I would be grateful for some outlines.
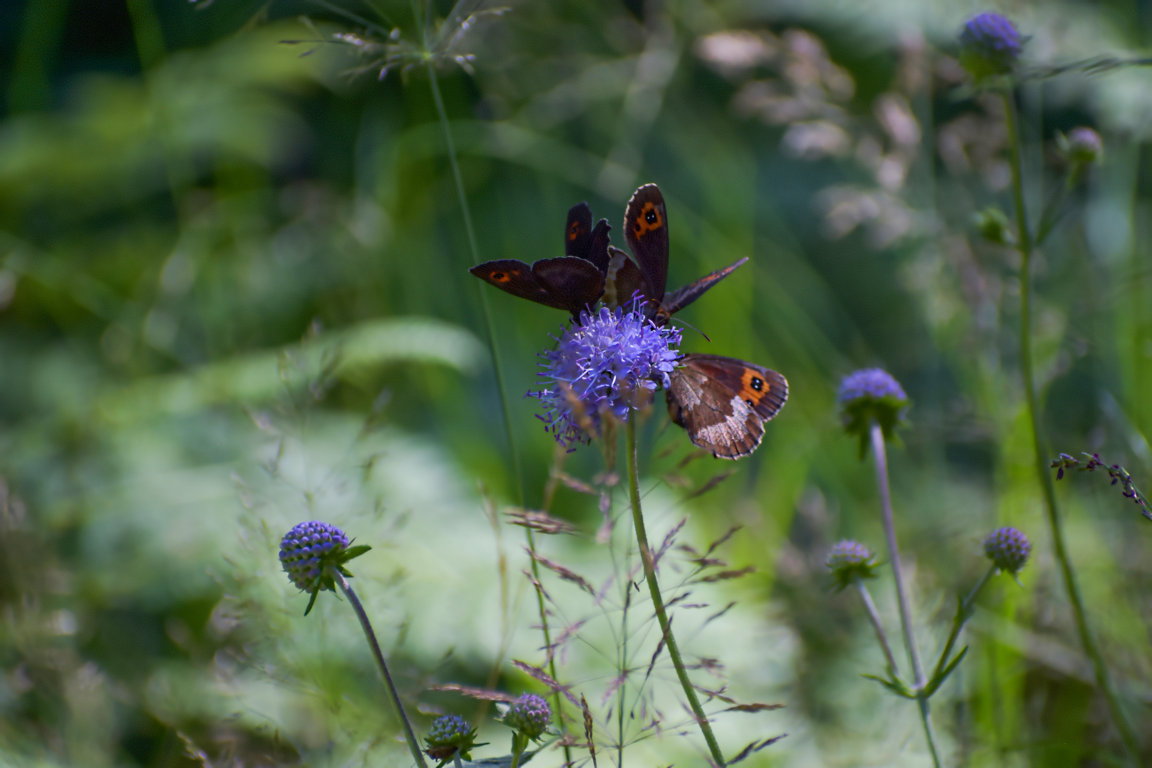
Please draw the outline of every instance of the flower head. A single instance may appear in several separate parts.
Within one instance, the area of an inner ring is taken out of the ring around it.
[[[993,76],[1010,73],[1022,50],[1022,38],[1012,22],[1002,15],[990,11],[974,16],[966,22],[960,34],[960,63],[976,83]]]
[[[1081,126],[1072,129],[1066,134],[1057,134],[1057,141],[1059,148],[1070,164],[1074,166],[1083,166],[1090,165],[1099,161],[1102,155],[1102,142],[1098,133],[1090,127]]]
[[[503,722],[518,733],[532,740],[538,740],[544,733],[551,721],[552,715],[550,707],[543,697],[535,694],[526,693],[522,695],[512,703],[503,717]]]
[[[865,451],[871,426],[875,422],[880,426],[886,439],[891,439],[896,426],[903,422],[909,405],[909,399],[897,381],[883,369],[875,368],[858,370],[844,378],[841,384],[837,399],[842,422],[847,433],[859,435],[861,456]]]
[[[299,589],[311,593],[311,598],[305,613],[310,611],[320,590],[335,590],[335,574],[352,577],[343,564],[371,549],[364,545],[349,547],[350,541],[341,529],[321,521],[310,521],[297,524],[282,539],[279,554],[280,561],[291,582]]]
[[[874,569],[876,565],[873,554],[865,545],[853,540],[842,540],[833,545],[825,559],[825,563],[832,573],[835,583],[835,590],[840,591],[858,580],[875,577]]]
[[[441,761],[440,766],[458,754],[465,760],[471,760],[470,750],[477,745],[475,740],[477,732],[459,715],[444,715],[435,719],[428,734],[425,738],[426,754],[433,759]]]
[[[542,353],[544,370],[538,375],[547,382],[545,389],[528,393],[542,401],[544,412],[540,417],[560,443],[570,447],[599,434],[604,415],[624,421],[630,409],[648,406],[657,387],[668,387],[679,356],[680,330],[673,327],[659,327],[634,305],[631,310],[602,308],[596,313],[586,312],[559,337],[556,349]]]
[[[1015,575],[1027,562],[1031,549],[1031,545],[1026,535],[1014,527],[1002,527],[991,532],[984,540],[984,550],[986,555],[999,570]]]

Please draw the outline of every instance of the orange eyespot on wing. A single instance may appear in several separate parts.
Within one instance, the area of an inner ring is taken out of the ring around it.
[[[665,223],[661,210],[652,202],[646,202],[638,214],[633,220],[633,234],[638,238],[642,239],[652,232],[662,229]]]
[[[484,263],[470,268],[470,273],[490,284],[510,294],[552,307],[566,308],[557,304],[545,286],[532,275],[532,267],[525,263],[517,260],[498,260]]]

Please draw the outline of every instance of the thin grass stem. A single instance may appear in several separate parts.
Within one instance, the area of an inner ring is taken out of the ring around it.
[[[1021,315],[1020,336],[1021,367],[1025,394],[1027,418],[1033,443],[1035,467],[1038,473],[1055,555],[1072,610],[1075,625],[1083,647],[1090,660],[1096,682],[1105,698],[1110,715],[1123,743],[1131,765],[1139,765],[1138,742],[1122,710],[1102,654],[1091,629],[1066,543],[1039,418],[1039,409],[1033,362],[1031,331],[1031,260],[1033,245],[1024,197],[1019,131],[1016,106],[1011,90],[1002,93],[1010,151],[1010,164],[1017,230],[1017,249],[1021,257],[1020,276]]]
[[[464,223],[466,236],[473,264],[479,264],[481,260],[469,205],[460,170],[455,144],[432,58],[428,56],[425,63],[433,100],[442,129],[455,187]],[[504,427],[516,487],[519,506],[524,506],[523,476],[508,405],[498,339],[494,329],[487,291],[480,290],[479,294],[500,401]],[[537,609],[547,656],[549,672],[553,679],[557,679],[555,664],[544,596],[536,589]],[[553,692],[553,701],[561,733],[566,734],[566,723],[563,713],[563,698],[559,692]],[[536,552],[534,537],[531,529],[525,528],[526,543],[531,554]],[[536,560],[533,556],[530,560],[530,569],[533,577],[539,584],[540,574]],[[566,761],[570,764],[572,759],[570,747],[566,743],[563,747]],[[414,1],[413,10],[417,23],[421,23],[419,9]],[[427,17],[421,27],[426,32],[431,19]],[[423,43],[426,52],[428,43],[426,36]]]
[[[333,569],[336,582],[354,610],[364,632],[378,667],[383,677],[398,716],[403,726],[406,740],[415,762],[421,768],[426,768],[426,764],[396,687],[390,673],[381,649],[364,608],[344,575]]]
[[[869,428],[882,510],[882,520],[887,541],[890,563],[894,578],[903,633],[909,658],[912,668],[918,706],[925,735],[934,766],[940,768],[941,764],[931,719],[928,698],[924,691],[926,681],[912,625],[910,605],[904,581],[895,532],[883,431],[879,423],[874,420]]]
[[[636,536],[646,580],[668,654],[672,662],[680,683],[716,766],[722,766],[726,764],[720,748],[690,680],[672,631],[657,579],[654,559],[648,542],[641,504],[638,474],[636,430],[637,413],[630,411],[625,425],[626,447],[626,461],[631,508]]]

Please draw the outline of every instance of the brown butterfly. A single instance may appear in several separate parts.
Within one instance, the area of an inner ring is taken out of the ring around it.
[[[775,417],[787,400],[788,386],[785,377],[773,370],[734,358],[704,354],[687,354],[680,361],[681,366],[671,374],[671,385],[666,393],[669,414],[672,421],[686,430],[693,444],[710,452],[717,458],[736,459],[749,454],[761,443],[765,429],[765,423]]]
[[[673,374],[666,395],[671,421],[686,429],[693,444],[710,452],[717,458],[736,459],[751,453],[761,443],[767,422],[777,414],[786,402],[788,390],[786,379],[776,371],[734,358],[705,354],[686,354]],[[637,291],[655,308],[654,321],[663,323],[745,262],[745,258],[701,278],[669,294],[665,293],[669,248],[666,204],[656,184],[647,184],[637,189],[627,206],[624,224],[625,236],[635,258],[634,264],[619,249],[611,249],[614,262],[610,267],[610,275],[614,275],[615,300],[627,300]]]
[[[618,248],[609,247],[610,260],[607,302],[613,305],[625,304],[638,294],[647,301],[655,320],[662,325],[676,312],[687,306],[722,279],[747,262],[747,257],[702,277],[670,293],[665,293],[669,258],[669,241],[665,202],[657,185],[649,183],[640,187],[635,191],[626,208],[624,223],[625,237],[632,252],[634,261]]]
[[[570,208],[565,234],[565,257],[538,260],[530,265],[522,261],[510,259],[490,261],[473,267],[468,271],[484,281],[513,295],[551,307],[567,310],[574,316],[595,304],[603,296],[609,259],[608,253],[610,225],[602,218],[593,229],[591,208],[584,202]]]

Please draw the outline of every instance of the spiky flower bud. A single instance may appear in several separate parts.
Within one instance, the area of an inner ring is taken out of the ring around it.
[[[998,13],[986,12],[974,16],[966,22],[960,34],[960,63],[976,83],[995,76],[1009,74],[1012,70],[1022,51],[1022,40],[1020,34],[1010,20]]]
[[[873,553],[862,543],[852,540],[842,540],[833,545],[826,556],[825,563],[832,573],[835,584],[834,589],[839,592],[860,579],[874,578],[875,561]]]
[[[1012,574],[1017,573],[1027,562],[1031,549],[1031,545],[1025,534],[1013,527],[1002,527],[991,532],[984,540],[984,550],[986,555],[999,570]]]
[[[300,590],[312,593],[305,615],[311,610],[319,590],[335,590],[335,578],[338,574],[348,577],[352,576],[344,567],[345,563],[371,549],[364,545],[350,547],[350,541],[343,531],[337,527],[320,521],[308,521],[296,525],[282,539],[279,554],[280,561],[291,582]]]
[[[544,733],[551,721],[552,713],[549,705],[542,696],[527,693],[522,695],[512,703],[503,718],[503,722],[517,732],[533,740],[538,740]]]
[[[1102,155],[1102,142],[1098,133],[1091,128],[1082,126],[1073,129],[1066,134],[1057,134],[1057,140],[1058,146],[1066,159],[1073,166],[1085,166],[1098,162]]]
[[[324,572],[326,566],[337,561],[339,555],[349,544],[348,538],[341,529],[320,521],[310,521],[301,523],[292,528],[282,539],[279,556],[282,565],[293,584],[303,591],[310,591],[316,587]]]
[[[435,719],[425,740],[426,746],[425,753],[434,760],[446,761],[457,755],[466,760],[472,760],[469,751],[476,745],[475,740],[477,731],[469,726],[465,719],[457,715],[445,715]]]
[[[895,430],[903,421],[909,405],[909,399],[897,381],[883,369],[874,368],[855,371],[843,379],[837,398],[842,423],[847,433],[860,436],[860,454],[864,455],[872,423],[880,425],[885,439],[891,439]]]

